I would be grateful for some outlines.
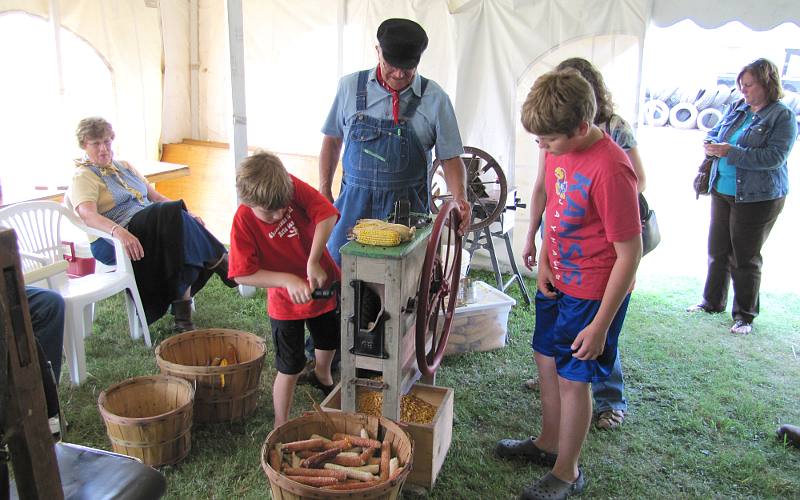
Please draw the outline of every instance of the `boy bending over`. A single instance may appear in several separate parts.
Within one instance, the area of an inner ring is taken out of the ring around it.
[[[536,136],[539,147],[545,151],[546,220],[538,269],[535,324],[532,346],[539,375],[542,410],[542,428],[538,437],[520,440],[504,439],[497,444],[499,456],[524,458],[553,469],[523,492],[522,498],[564,498],[581,492],[585,484],[584,471],[578,467],[579,455],[590,425],[592,413],[590,383],[604,380],[609,376],[617,355],[617,345],[641,252],[641,224],[638,213],[637,178],[625,153],[610,137],[593,124],[596,108],[592,87],[576,70],[566,70],[546,74],[537,79],[522,108],[522,123],[526,130]]]
[[[339,347],[339,319],[336,296],[321,300],[312,300],[311,293],[318,288],[328,288],[333,282],[341,280],[339,269],[326,249],[326,243],[338,218],[338,212],[331,203],[312,187],[288,173],[277,156],[267,152],[259,152],[243,160],[237,171],[236,186],[241,205],[237,209],[232,225],[228,275],[240,284],[269,289],[267,303],[275,352],[275,363],[278,373],[273,384],[274,428],[286,423],[291,408],[297,379],[305,364],[304,344],[304,327],[308,327],[316,348],[315,385],[327,395],[334,387],[330,367],[335,350]]]

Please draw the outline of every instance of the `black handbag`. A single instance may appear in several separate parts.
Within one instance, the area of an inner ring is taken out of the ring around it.
[[[650,209],[647,201],[641,192],[639,195],[639,205],[642,227],[642,256],[647,254],[657,247],[661,240],[661,236],[655,211]]]
[[[699,199],[700,195],[709,195],[709,184],[711,167],[715,158],[712,156],[706,156],[698,169],[698,172],[693,182],[693,186],[696,193],[696,199]]]

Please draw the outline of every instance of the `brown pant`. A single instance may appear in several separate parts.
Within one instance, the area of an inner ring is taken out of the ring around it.
[[[759,294],[762,262],[761,249],[784,205],[785,198],[751,203],[735,203],[734,197],[720,194],[713,190],[711,200],[711,218],[708,241],[708,272],[703,295],[705,304],[709,310],[724,311],[727,303],[729,282],[732,281],[734,293],[732,311],[732,318],[752,322],[759,312]]]

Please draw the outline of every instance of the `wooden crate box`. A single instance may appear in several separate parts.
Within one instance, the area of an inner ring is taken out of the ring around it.
[[[417,383],[412,386],[409,393],[433,405],[437,410],[433,420],[430,424],[403,423],[406,429],[414,442],[414,450],[412,470],[408,478],[408,482],[428,489],[432,489],[448,452],[452,438],[454,391],[450,388]],[[341,407],[341,388],[338,384],[332,393],[323,401],[322,408],[326,411],[339,411]]]

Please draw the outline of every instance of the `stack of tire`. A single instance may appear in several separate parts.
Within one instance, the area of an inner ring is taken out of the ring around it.
[[[681,129],[691,129],[695,128],[705,131],[712,129],[719,121],[726,106],[741,99],[742,95],[736,87],[721,84],[714,88],[682,87],[665,87],[658,89],[648,89],[646,93],[646,101],[644,105],[644,120],[645,124],[658,127],[667,125]],[[785,96],[781,99],[788,107],[794,111],[800,125],[800,94],[790,91],[785,91]]]

